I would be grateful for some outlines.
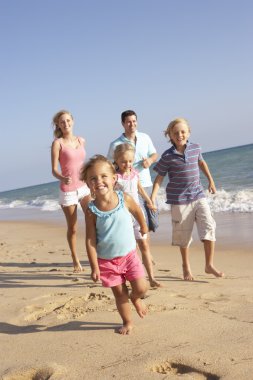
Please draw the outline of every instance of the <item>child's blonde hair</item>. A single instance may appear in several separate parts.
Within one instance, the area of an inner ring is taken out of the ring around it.
[[[87,182],[88,176],[88,172],[95,164],[100,163],[104,163],[108,165],[113,175],[117,174],[116,173],[115,168],[111,161],[108,160],[105,156],[101,155],[97,154],[99,155],[95,155],[89,159],[89,161],[85,164],[83,166],[80,171],[80,180]]]
[[[187,126],[190,134],[191,130],[187,120],[183,118],[179,117],[170,122],[167,128],[164,132],[165,137],[169,137],[169,140],[172,141],[171,138],[172,131],[175,126],[179,123],[181,123]]]
[[[63,136],[62,132],[59,126],[59,120],[62,115],[67,114],[71,117],[72,120],[74,120],[73,116],[72,115],[69,111],[63,109],[63,110],[58,111],[53,117],[52,121],[52,125],[54,129],[54,137],[59,138]]]
[[[128,151],[131,151],[133,154],[134,156],[135,152],[135,147],[132,145],[128,143],[122,143],[124,144],[117,145],[114,151],[114,162],[118,163],[117,162],[117,161],[120,157],[123,154]]]

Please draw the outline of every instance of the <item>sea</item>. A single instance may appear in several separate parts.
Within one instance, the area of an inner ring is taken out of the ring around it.
[[[214,213],[253,213],[253,144],[252,144],[203,153],[203,155],[209,167],[215,182],[217,191],[216,194],[210,194],[206,191],[206,195],[211,208]],[[8,191],[0,192],[0,220],[38,218],[38,214],[41,219],[46,218],[58,218],[63,216],[58,201],[58,181],[52,182]],[[167,181],[166,177],[158,195],[158,208],[161,213],[170,210],[170,206],[165,203],[165,189]],[[205,177],[201,174],[201,180],[204,187],[207,190],[207,182]],[[151,170],[153,180],[156,175],[155,171]]]

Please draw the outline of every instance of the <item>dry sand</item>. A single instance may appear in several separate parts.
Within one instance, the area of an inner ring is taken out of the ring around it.
[[[204,256],[201,244],[196,242],[192,246],[191,263],[196,282],[182,282],[181,263],[178,248],[169,246],[169,218],[161,217],[161,226],[157,233],[152,235],[152,252],[156,261],[155,274],[164,287],[157,289],[150,289],[145,300],[149,312],[143,321],[133,310],[135,328],[130,336],[122,336],[114,332],[121,322],[111,291],[93,283],[90,279],[88,262],[84,246],[83,226],[80,222],[78,241],[79,253],[85,269],[83,274],[73,274],[65,236],[66,232],[65,225],[56,222],[14,221],[0,222],[1,276],[0,341],[0,380],[32,380],[127,379],[161,380],[166,379],[249,380],[253,378],[253,288],[252,249],[253,243],[252,216],[248,214],[218,216],[217,238],[218,236],[215,264],[226,273],[225,279],[217,279],[204,273]]]

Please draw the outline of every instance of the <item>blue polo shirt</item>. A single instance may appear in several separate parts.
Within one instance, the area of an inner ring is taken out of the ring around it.
[[[143,168],[142,165],[143,158],[147,158],[157,152],[153,144],[151,138],[147,134],[136,131],[135,133],[136,137],[136,144],[135,144],[122,134],[122,135],[111,143],[109,149],[107,156],[109,160],[114,161],[114,151],[117,145],[125,143],[129,143],[135,147],[135,153],[134,168],[139,172],[140,182],[143,187],[148,187],[152,186],[152,182],[149,168]]]
[[[168,173],[169,182],[166,187],[166,203],[171,204],[187,204],[198,199],[205,197],[204,190],[200,180],[200,174],[198,162],[203,160],[200,145],[192,143],[187,143],[184,154],[179,153],[174,146],[164,152],[154,168],[154,169],[159,175],[164,176]]]

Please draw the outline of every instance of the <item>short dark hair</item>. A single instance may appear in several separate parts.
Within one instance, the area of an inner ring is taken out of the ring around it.
[[[137,118],[137,113],[136,115],[135,111],[131,110],[127,110],[121,113],[121,121],[123,124],[125,120],[128,116],[132,116],[132,115],[136,116],[136,120]]]

